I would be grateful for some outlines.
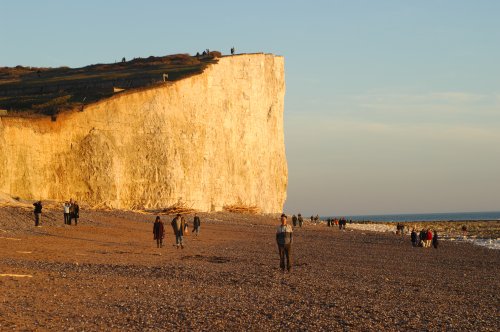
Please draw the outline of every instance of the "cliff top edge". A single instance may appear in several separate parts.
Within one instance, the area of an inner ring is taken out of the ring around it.
[[[176,54],[158,57],[136,58],[128,61],[124,58],[119,62],[104,64],[95,64],[79,68],[60,67],[56,68],[26,67],[22,66],[10,67],[0,67],[0,116],[28,117],[49,116],[55,116],[59,113],[68,110],[82,109],[87,105],[92,104],[111,97],[124,91],[135,91],[153,88],[192,76],[201,74],[208,66],[215,64],[222,58],[261,55],[280,57],[271,54],[261,53],[247,53],[223,56],[217,50],[193,56],[186,54]]]

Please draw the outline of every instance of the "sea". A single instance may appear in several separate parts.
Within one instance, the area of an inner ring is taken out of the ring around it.
[[[449,213],[437,213],[415,214],[398,214],[376,215],[363,215],[343,216],[348,220],[350,219],[354,221],[395,222],[429,221],[463,221],[474,220],[495,221],[500,220],[500,211],[494,211],[492,212],[471,212]],[[323,217],[320,219],[334,218],[331,216]],[[338,218],[342,216],[334,216]]]

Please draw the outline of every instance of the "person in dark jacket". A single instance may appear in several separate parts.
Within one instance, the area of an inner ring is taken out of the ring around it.
[[[417,247],[418,245],[417,233],[416,233],[415,229],[412,229],[411,234],[411,240],[413,247]]]
[[[198,236],[200,231],[201,221],[198,215],[196,214],[195,214],[193,222],[193,233],[197,236]]]
[[[153,226],[154,241],[155,239],[157,243],[157,248],[161,248],[163,245],[162,241],[164,237],[164,225],[159,216],[157,216]]]
[[[294,214],[292,217],[293,228],[294,227],[298,226],[297,225],[297,222],[298,220],[296,215]]]
[[[438,235],[437,231],[434,231],[433,237],[432,240],[432,244],[435,249],[439,248],[438,247],[439,242],[438,241]]]
[[[426,229],[422,229],[419,234],[419,246],[424,247],[425,247],[426,240],[427,236],[427,234],[425,230]]]
[[[77,225],[79,217],[79,206],[77,202],[75,200],[72,205],[71,214],[70,218],[74,219],[75,221],[75,226]]]
[[[34,208],[35,224],[36,227],[40,225],[41,220],[42,206],[42,202],[40,201],[38,201],[33,204]]]
[[[277,228],[276,237],[276,241],[278,246],[280,259],[280,267],[284,272],[285,268],[285,257],[286,259],[286,267],[289,273],[292,267],[292,259],[291,248],[293,240],[293,230],[291,226],[287,224],[287,217],[284,213],[281,216],[281,225]]]
[[[301,214],[299,212],[298,217],[298,222],[300,229],[302,226],[303,222],[303,218]]]

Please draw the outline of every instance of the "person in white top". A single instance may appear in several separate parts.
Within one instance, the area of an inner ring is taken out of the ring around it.
[[[286,267],[289,273],[290,271],[291,273],[292,263],[291,247],[293,240],[293,230],[291,225],[287,225],[287,217],[284,213],[281,216],[281,225],[277,228],[276,237],[276,241],[278,246],[280,259],[280,267],[284,273],[285,267],[285,257],[286,259]]]
[[[67,224],[71,224],[70,215],[70,206],[71,206],[69,202],[67,201],[63,204],[64,214],[64,223]]]

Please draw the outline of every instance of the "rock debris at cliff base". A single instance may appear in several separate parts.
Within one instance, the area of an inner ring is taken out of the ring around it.
[[[294,272],[282,274],[279,270],[274,234],[277,221],[267,217],[226,213],[202,214],[201,236],[188,236],[185,250],[175,249],[168,217],[162,217],[166,223],[166,246],[158,250],[152,236],[152,223],[154,216],[119,211],[99,212],[84,212],[78,226],[63,226],[62,215],[50,211],[42,228],[31,228],[31,216],[16,208],[1,208],[0,217],[0,274],[32,275],[32,278],[0,277],[0,330],[127,330],[148,331],[171,330],[243,330],[264,331],[287,330],[373,331],[442,330],[465,331],[497,331],[498,325],[500,252],[471,245],[443,242],[438,250],[411,247],[409,240],[388,234],[333,229],[309,225],[294,232]],[[6,237],[21,239],[11,242]]]

